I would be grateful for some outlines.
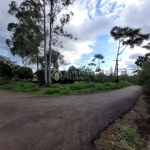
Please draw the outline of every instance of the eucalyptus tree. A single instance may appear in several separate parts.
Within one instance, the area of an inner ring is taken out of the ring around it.
[[[64,56],[65,55],[62,55],[59,51],[53,50],[51,62],[52,69],[59,69],[59,66],[62,65],[66,65],[69,64],[65,61]],[[45,60],[44,56],[40,56],[39,58],[39,62],[41,66],[41,69],[44,70],[45,66]],[[48,58],[46,58],[48,61],[49,64],[49,55],[47,52],[46,57]]]
[[[24,59],[31,59],[31,60],[36,57],[38,64],[38,59],[39,47],[41,43],[43,40],[43,29],[41,26],[42,17],[43,17],[41,12],[43,7],[40,1],[41,0],[25,0],[19,5],[21,6],[17,6],[17,2],[13,1],[9,4],[9,8],[8,12],[9,14],[14,16],[18,19],[18,23],[9,23],[8,26],[8,31],[12,32],[12,34],[11,39],[7,39],[6,42],[6,43],[10,48],[11,53],[14,55],[18,55]]]
[[[48,86],[51,86],[51,66],[52,50],[52,46],[62,46],[62,41],[59,41],[59,37],[61,36],[66,37],[71,39],[75,39],[72,34],[65,31],[64,30],[64,26],[69,23],[71,15],[72,17],[73,15],[74,14],[70,11],[69,13],[69,11],[65,13],[63,12],[63,16],[58,18],[58,14],[65,8],[69,7],[75,0],[47,0],[48,4],[50,8],[50,11],[48,15],[49,17],[49,52],[48,50],[49,55],[48,72]],[[57,25],[56,23],[59,19],[59,23]]]
[[[33,62],[37,61],[37,65],[38,67],[39,55],[38,57],[39,52],[39,48],[40,44],[44,41],[44,63],[45,67],[44,71],[45,81],[45,85],[51,85],[51,68],[52,50],[53,46],[61,46],[62,48],[62,42],[58,40],[60,36],[62,36],[67,37],[71,39],[75,39],[71,34],[63,30],[64,26],[69,23],[70,17],[70,16],[74,14],[72,12],[64,13],[63,14],[61,18],[58,18],[58,13],[59,13],[65,8],[72,4],[76,0],[25,0],[19,5],[21,6],[17,6],[17,3],[13,0],[9,6],[10,8],[8,12],[8,13],[15,16],[18,20],[18,23],[9,23],[8,26],[8,30],[13,33],[11,40],[9,39],[6,40],[7,45],[10,47],[10,51],[11,51],[13,55],[17,55],[21,56],[24,60],[30,59],[30,63],[32,60]],[[49,59],[48,57],[49,62],[48,62],[47,61],[46,40],[46,39],[49,34],[49,51],[48,49]],[[49,31],[48,33],[47,27],[47,23],[46,21],[49,17]],[[48,7],[49,6],[50,11],[48,14],[46,11],[46,7]],[[59,22],[58,25],[55,23],[59,21]],[[47,68],[47,62],[48,66]],[[48,78],[47,76],[48,73]]]

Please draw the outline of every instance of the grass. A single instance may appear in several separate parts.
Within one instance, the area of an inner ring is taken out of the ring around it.
[[[150,110],[150,104],[148,102],[146,102],[146,98],[145,98],[145,101],[144,100],[142,104],[143,105],[143,108],[142,111],[140,111],[140,113],[142,118],[147,119],[147,120],[150,120],[150,113],[149,113],[150,111],[149,110]],[[138,111],[138,110],[137,110]],[[148,112],[149,111],[149,112]]]
[[[99,83],[93,83],[95,82],[88,83],[82,82],[78,82],[71,84],[64,84],[66,85],[59,84],[55,84],[50,88],[42,88],[40,87],[36,84],[32,83],[28,81],[18,80],[7,80],[1,79],[0,82],[0,89],[3,90],[12,91],[10,92],[25,93],[43,95],[62,95],[80,93],[87,93],[101,91],[106,90],[110,90],[117,89],[132,85],[131,83],[126,82],[122,81],[117,85],[116,83],[112,83],[108,82],[103,84]]]
[[[149,127],[150,117],[149,111],[150,113],[150,99],[149,97],[145,95],[141,95],[135,106],[134,105],[133,109],[120,119],[115,120],[115,122],[111,125],[103,132],[101,134],[99,139],[94,142],[97,150],[102,150],[100,149],[107,150],[148,150],[147,145],[148,147],[149,138],[148,138],[150,135],[150,129]]]
[[[6,80],[0,80],[0,89],[3,90],[14,92],[21,93],[30,93],[28,94],[36,93],[37,91],[41,91],[40,90],[39,86],[35,84],[28,81],[22,81]]]
[[[117,142],[113,144],[112,143],[111,150],[137,150],[141,149],[143,145],[142,143],[143,143],[141,138],[139,134],[138,135],[138,130],[136,125],[132,125],[126,124],[122,126],[121,126],[117,134],[117,138],[119,142]]]

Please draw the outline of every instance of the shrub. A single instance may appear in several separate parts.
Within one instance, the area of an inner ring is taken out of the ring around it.
[[[11,83],[10,82],[10,80],[2,79],[0,79],[0,85],[3,85]]]
[[[148,94],[150,94],[150,63],[145,64],[142,68],[142,69],[139,73],[139,80],[141,86],[142,84],[144,91]]]
[[[40,86],[43,86],[45,84],[44,77],[44,70],[38,70],[36,73],[38,82]]]

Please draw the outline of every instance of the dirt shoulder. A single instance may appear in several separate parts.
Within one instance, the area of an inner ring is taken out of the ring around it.
[[[100,138],[98,139],[94,142],[97,150],[149,150],[150,148],[150,97],[146,96],[147,95],[142,94],[139,98],[136,104],[131,111],[130,111],[122,118],[117,119],[113,124],[108,127],[105,131],[100,134]]]

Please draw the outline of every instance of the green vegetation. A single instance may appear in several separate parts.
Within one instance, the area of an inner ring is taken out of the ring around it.
[[[40,89],[38,85],[30,82],[28,81],[18,80],[20,79],[14,80],[7,80],[1,79],[0,82],[0,89],[9,91],[13,92],[22,93],[37,93],[35,92],[40,91]]]
[[[139,134],[138,135],[138,131],[137,126],[133,125],[126,124],[122,126],[121,126],[119,130],[118,131],[117,138],[119,142],[116,142],[116,143],[112,145],[111,150],[137,150],[142,149],[142,140]]]
[[[140,70],[137,70],[138,75],[138,79],[139,83],[143,88],[144,92],[148,95],[150,95],[150,53],[146,53],[148,54],[145,54],[145,56],[138,56],[137,60],[135,62],[136,65],[142,68],[138,69]],[[146,45],[142,47],[148,50],[150,50],[150,43],[146,44],[148,45]]]
[[[142,70],[139,71],[139,81],[140,83],[143,87],[144,91],[148,94],[150,94],[150,63],[148,63],[142,66]]]
[[[8,58],[0,55],[0,77],[6,78],[9,79],[16,77],[14,78],[27,79],[32,79],[33,77],[33,73],[31,68],[30,67],[20,66],[15,63],[17,62],[13,62]]]
[[[103,84],[97,83],[92,83],[78,82],[71,84],[55,84],[50,88],[43,88],[36,84],[31,82],[17,79],[15,80],[7,80],[1,79],[0,82],[0,88],[1,90],[5,90],[13,92],[24,93],[38,94],[43,95],[62,95],[80,93],[84,93],[95,92],[99,91],[108,90],[117,89],[132,85],[133,84],[123,81],[122,81],[117,85],[116,83],[112,83],[108,82]]]

